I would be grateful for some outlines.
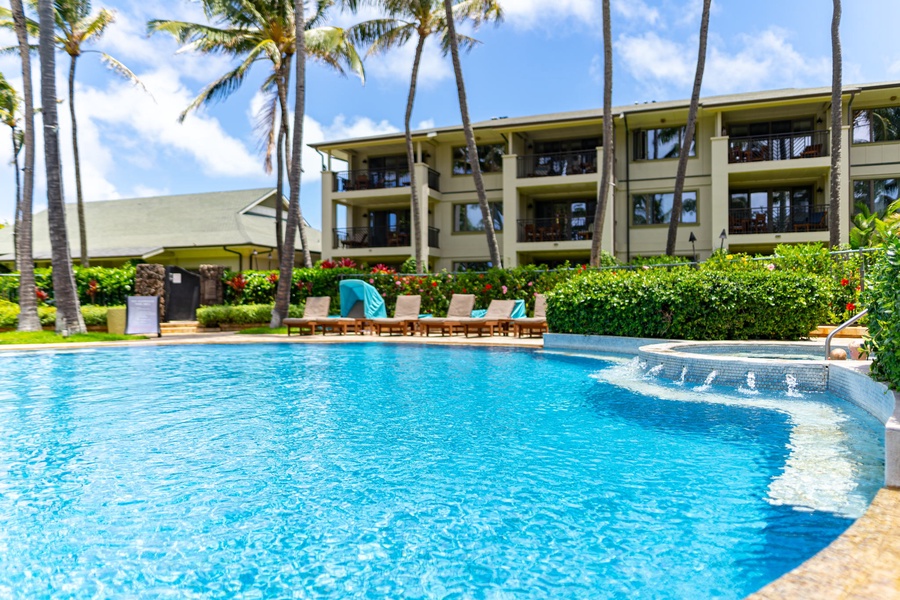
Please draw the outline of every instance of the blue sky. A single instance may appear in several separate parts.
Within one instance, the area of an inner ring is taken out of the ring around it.
[[[145,36],[145,21],[150,18],[203,19],[197,3],[184,0],[110,0],[93,6],[116,9],[119,18],[97,46],[125,62],[145,83],[152,97],[115,77],[90,53],[80,58],[76,96],[85,197],[90,200],[273,186],[275,177],[265,174],[253,124],[260,101],[257,91],[267,67],[261,62],[237,94],[177,124],[177,115],[203,86],[230,67],[227,59],[180,53],[174,41],[165,35]],[[473,35],[484,42],[463,58],[471,115],[476,120],[600,107],[602,98],[601,39],[598,0],[500,0],[507,15],[502,25],[484,27]],[[714,1],[704,95],[793,87],[830,86],[830,37],[831,3],[823,0],[758,0],[754,2]],[[612,0],[615,104],[685,98],[691,93],[697,49],[701,0]],[[367,60],[367,85],[354,78],[343,79],[321,66],[312,65],[308,74],[306,136],[307,142],[397,131],[402,127],[413,47]],[[845,83],[900,80],[900,46],[894,37],[900,6],[895,0],[845,0],[842,33]],[[451,65],[432,45],[425,54],[413,122],[422,125],[451,125],[460,122]],[[310,150],[304,153],[303,216],[318,228],[320,221],[319,156]],[[14,176],[8,144],[0,143],[0,222],[11,222],[14,210]],[[75,199],[67,103],[60,104],[66,198]],[[2,56],[0,70],[18,87],[22,79],[16,57]],[[37,210],[47,205],[40,150],[35,200]],[[69,58],[59,56],[59,97],[66,97],[65,76]],[[333,13],[331,22],[343,25],[374,16]]]

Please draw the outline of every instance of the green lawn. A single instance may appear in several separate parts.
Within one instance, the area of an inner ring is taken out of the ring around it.
[[[12,331],[0,333],[0,345],[25,344],[81,343],[92,342],[103,342],[127,340],[136,340],[147,339],[143,336],[131,336],[102,333],[88,333],[63,337],[51,331],[25,332]]]
[[[287,327],[282,327],[273,329],[263,326],[265,327],[258,327],[246,329],[238,331],[239,334],[287,334]]]

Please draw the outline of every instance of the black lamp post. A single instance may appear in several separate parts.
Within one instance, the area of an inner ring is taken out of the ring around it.
[[[695,232],[691,232],[689,237],[689,241],[692,245],[692,250],[693,260],[696,264],[697,258],[695,246],[695,241],[696,243],[697,239],[694,233]]]
[[[724,249],[724,243],[727,238],[726,228],[725,230],[723,227],[723,229],[719,236],[721,241],[720,247],[720,251]]]

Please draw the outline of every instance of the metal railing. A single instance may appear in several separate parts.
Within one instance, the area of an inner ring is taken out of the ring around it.
[[[518,178],[532,177],[565,176],[597,172],[597,150],[584,151],[549,153],[522,156],[517,158]]]
[[[537,219],[521,219],[517,221],[517,242],[567,241],[576,240],[591,240],[593,233],[594,215],[581,217],[557,217]]]
[[[386,226],[378,227],[363,227],[337,228],[333,229],[333,249],[375,248],[408,247],[412,246],[412,236],[409,227],[390,227]],[[428,246],[434,248],[439,248],[439,229],[432,227],[428,227]]]
[[[828,144],[829,136],[829,131],[816,131],[812,132],[793,133],[776,135],[729,138],[729,163],[736,163],[787,160],[828,156],[829,152]]]
[[[868,314],[868,309],[863,309],[863,310],[835,328],[834,330],[830,332],[826,338],[825,345],[825,360],[831,360],[831,348],[832,340],[838,333],[859,320],[863,317]]]
[[[734,208],[729,210],[729,235],[802,232],[819,231],[828,231],[828,207],[823,205],[809,208],[796,208],[773,206],[766,208]]]
[[[411,181],[409,170],[405,167],[397,169],[365,169],[337,172],[333,173],[334,179],[334,192],[342,192],[364,190],[389,189],[410,187]],[[439,191],[440,183],[440,173],[428,167],[428,184],[429,188]]]

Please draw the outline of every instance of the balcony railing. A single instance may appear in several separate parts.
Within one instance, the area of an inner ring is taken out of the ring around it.
[[[401,247],[409,247],[412,243],[412,236],[408,228],[388,227],[353,227],[349,228],[333,228],[333,249],[372,248]],[[432,227],[428,227],[428,246],[434,248],[439,248],[439,229]]]
[[[597,153],[595,149],[588,151],[551,153],[521,156],[517,158],[519,178],[532,177],[564,176],[597,172]]]
[[[773,206],[767,209],[739,208],[729,209],[729,235],[779,233],[821,231],[828,231],[828,209],[826,205],[810,207],[797,207],[793,208]]]
[[[591,240],[593,233],[594,215],[581,217],[558,217],[535,219],[522,219],[517,221],[518,228],[517,239],[519,243],[553,241]]]
[[[338,172],[334,172],[334,192],[340,192],[367,190],[388,189],[410,187],[411,183],[409,171],[406,167],[401,169],[368,169]],[[440,174],[429,167],[428,172],[428,187],[439,191]]]
[[[814,132],[794,133],[777,135],[731,138],[729,142],[729,162],[734,163],[788,160],[828,156],[828,147],[829,131],[816,131]]]

